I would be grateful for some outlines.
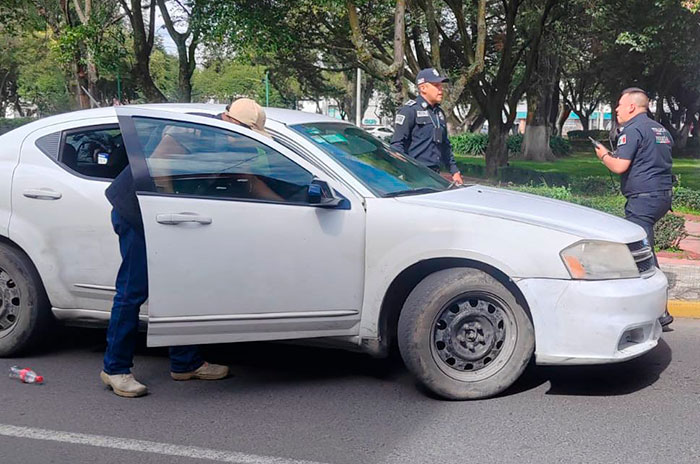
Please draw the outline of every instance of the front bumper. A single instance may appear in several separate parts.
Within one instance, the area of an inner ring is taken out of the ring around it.
[[[667,300],[667,279],[658,268],[654,274],[646,278],[591,281],[548,279],[521,279],[516,282],[529,305],[533,318],[536,340],[535,363],[545,365],[605,364],[624,361],[642,355],[657,345],[662,330],[657,320],[665,311]]]

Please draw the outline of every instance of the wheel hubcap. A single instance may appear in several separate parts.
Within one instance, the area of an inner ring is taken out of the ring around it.
[[[16,323],[18,316],[21,302],[19,290],[15,282],[7,272],[0,268],[0,332],[8,330]]]
[[[500,368],[512,354],[517,333],[512,313],[509,307],[498,299],[489,295],[473,294],[462,296],[445,306],[440,312],[435,320],[433,327],[431,348],[435,359],[442,370],[452,377],[462,380],[477,380],[481,377],[487,377]]]

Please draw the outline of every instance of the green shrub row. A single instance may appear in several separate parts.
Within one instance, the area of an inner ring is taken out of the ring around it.
[[[687,232],[685,228],[685,219],[681,216],[672,213],[668,213],[655,224],[654,229],[655,244],[658,249],[664,249],[677,248],[681,240],[687,236]]]
[[[684,187],[676,187],[673,191],[673,207],[681,207],[691,209],[696,211],[700,211],[700,190],[695,190]]]
[[[483,156],[488,146],[488,136],[485,134],[467,132],[449,137],[454,154],[461,156]],[[562,137],[552,136],[550,139],[550,145],[555,155],[559,157],[567,155],[571,153],[572,147],[570,142]],[[521,153],[523,138],[522,134],[508,136],[506,143],[507,147],[510,154],[517,154]]]
[[[570,142],[566,139],[562,137],[556,136],[552,136],[550,139],[549,144],[555,156],[560,157],[565,156],[570,154],[572,150],[572,146]]]
[[[485,134],[467,132],[449,137],[454,154],[464,156],[484,156],[488,142],[488,136]]]
[[[507,137],[506,143],[509,153],[516,155],[521,153],[523,140],[524,138],[522,134],[512,135]]]
[[[33,118],[15,118],[11,119],[5,118],[0,118],[0,135],[1,135],[25,124],[33,121]]]
[[[591,137],[599,141],[608,141],[609,137],[609,131],[603,130],[590,130],[586,131],[582,130],[572,130],[567,133],[568,140],[573,141],[584,141],[589,142],[588,137]]]

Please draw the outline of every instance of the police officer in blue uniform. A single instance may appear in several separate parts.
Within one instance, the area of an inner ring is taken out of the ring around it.
[[[420,95],[414,100],[409,100],[400,108],[395,120],[395,131],[391,141],[391,148],[413,159],[439,173],[441,165],[448,168],[455,183],[462,184],[463,180],[455,161],[448,137],[446,119],[444,112],[439,106],[443,98],[443,83],[448,82],[448,78],[441,76],[433,67],[419,71],[416,81]]]
[[[654,242],[654,224],[670,210],[672,198],[672,153],[673,139],[669,132],[659,123],[648,117],[649,98],[644,90],[637,88],[630,88],[623,91],[616,109],[617,120],[619,127],[614,155],[601,145],[596,147],[596,154],[609,170],[621,175],[621,191],[626,198],[625,215],[626,219],[644,228],[653,252]],[[673,317],[667,311],[660,319],[662,326],[666,327],[673,321]],[[658,262],[654,256],[657,266]]]

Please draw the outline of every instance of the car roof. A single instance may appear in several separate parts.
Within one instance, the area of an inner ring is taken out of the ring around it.
[[[12,130],[3,135],[11,134],[23,137],[35,130],[63,122],[94,119],[106,117],[115,116],[115,106],[80,110],[41,118]],[[328,122],[346,124],[351,123],[324,115],[281,108],[265,107],[265,112],[268,120],[285,125],[305,124],[309,123]],[[124,105],[126,107],[142,108],[147,110],[171,112],[183,114],[194,113],[205,113],[214,115],[225,111],[225,105],[219,104],[187,103],[154,103],[152,104]]]
[[[333,122],[340,123],[347,122],[320,114],[280,108],[269,107],[264,108],[267,119],[287,125],[301,124],[319,122]],[[157,104],[151,104],[131,105],[139,108],[150,109],[162,111],[169,111],[181,113],[194,113],[198,112],[210,114],[218,114],[225,110],[226,105],[220,104],[186,103],[161,103]]]

